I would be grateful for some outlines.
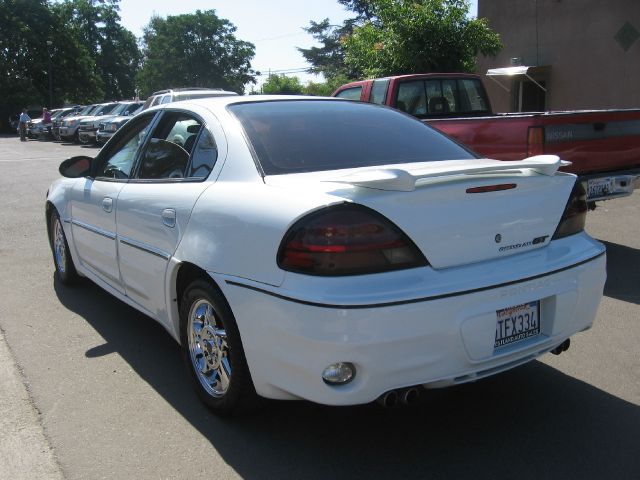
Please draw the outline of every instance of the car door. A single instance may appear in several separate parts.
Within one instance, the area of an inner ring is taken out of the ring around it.
[[[127,295],[157,319],[165,322],[167,317],[166,274],[168,265],[186,228],[193,207],[197,199],[211,183],[206,181],[217,159],[216,143],[203,121],[192,114],[179,111],[165,110],[155,126],[139,158],[133,178],[126,184],[120,193],[118,201],[117,226],[120,270]]]
[[[146,128],[154,117],[153,113],[140,118],[119,135],[108,151],[103,151],[96,159],[92,176],[76,183],[71,194],[71,216],[73,240],[81,265],[116,290],[124,293],[117,260],[116,225],[116,212],[118,197],[122,189],[128,180],[139,148],[146,132]]]

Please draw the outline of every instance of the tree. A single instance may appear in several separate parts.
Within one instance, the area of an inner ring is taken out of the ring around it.
[[[68,101],[80,102],[90,99],[100,91],[99,78],[94,70],[95,65],[91,50],[80,41],[74,29],[69,27],[46,0],[0,0],[0,94],[2,98],[0,105],[0,121],[4,121],[11,114],[16,114],[22,108],[29,105],[34,107],[47,106],[54,108]],[[49,76],[52,72],[53,105],[50,105],[49,92]],[[51,48],[47,44],[47,40],[52,42]]]
[[[64,2],[52,5],[52,8],[67,30],[74,33],[79,43],[89,49],[92,54],[94,72],[99,78],[99,87],[94,89],[95,94],[93,100],[110,100],[126,98],[132,98],[135,94],[135,76],[140,64],[141,56],[135,36],[129,31],[120,25],[119,6],[119,0],[65,0]]]
[[[343,75],[338,75],[329,79],[323,83],[317,83],[311,82],[305,87],[304,92],[306,95],[317,96],[330,96],[336,89],[342,85],[351,81],[352,80]]]
[[[155,15],[144,30],[143,43],[143,65],[137,78],[143,94],[147,95],[156,90],[174,87],[199,87],[222,88],[242,93],[246,83],[255,83],[255,71],[251,69],[250,61],[256,52],[253,44],[237,39],[234,34],[236,27],[227,20],[218,17],[214,10],[202,11],[198,10],[193,14],[186,14],[164,18]]]
[[[335,26],[330,24],[329,19],[325,19],[320,22],[311,21],[310,26],[304,30],[313,36],[316,41],[323,45],[319,47],[311,47],[307,49],[297,48],[312,66],[308,71],[318,74],[323,74],[325,78],[330,79],[336,77],[359,78],[363,73],[345,63],[345,55],[343,47],[343,41],[352,33],[355,23],[354,19],[348,20],[341,26]]]
[[[497,54],[501,47],[499,36],[489,28],[485,19],[469,19],[469,3],[465,0],[370,0],[369,5],[375,20],[370,20],[354,28],[353,33],[344,41],[345,63],[373,77],[397,74],[446,71],[474,71],[476,54],[491,55]]]
[[[328,19],[321,22],[312,22],[307,29],[323,46],[300,50],[312,67],[311,71],[324,74],[328,78],[344,74],[349,78],[374,77],[397,74],[416,73],[439,71],[474,71],[476,54],[495,55],[501,48],[499,36],[490,29],[485,19],[469,19],[469,2],[465,0],[337,0],[356,15],[339,26],[331,26]]]
[[[298,95],[304,93],[304,86],[302,85],[297,77],[289,77],[285,75],[271,74],[261,89],[264,94]]]

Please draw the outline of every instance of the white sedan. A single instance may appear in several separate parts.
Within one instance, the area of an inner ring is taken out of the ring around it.
[[[205,99],[170,104],[139,113],[114,135],[95,158],[75,157],[61,163],[61,178],[47,191],[46,216],[57,275],[64,284],[84,275],[121,300],[155,319],[180,343],[189,374],[201,399],[218,414],[238,413],[257,407],[261,398],[304,399],[331,405],[362,404],[378,399],[387,405],[414,400],[421,390],[473,381],[516,367],[543,354],[566,350],[571,336],[592,326],[606,278],[604,246],[583,232],[586,213],[585,193],[575,176],[557,170],[563,164],[557,157],[540,156],[513,163],[482,159],[437,131],[398,111],[374,105],[327,98],[254,96]]]

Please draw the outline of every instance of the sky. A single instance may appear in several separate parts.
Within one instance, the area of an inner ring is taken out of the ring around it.
[[[258,80],[258,85],[264,82],[269,72],[278,73],[289,70],[301,69],[310,67],[295,47],[307,48],[316,45],[313,38],[303,30],[311,20],[320,21],[329,17],[331,24],[340,24],[343,20],[353,15],[334,0],[316,0],[305,2],[298,0],[181,0],[155,0],[148,2],[144,0],[120,0],[120,13],[122,25],[140,38],[143,30],[153,15],[166,16],[193,12],[197,10],[206,10],[215,9],[218,17],[225,18],[237,27],[236,38],[255,44],[255,56],[251,63],[253,68],[263,74]],[[289,73],[296,76],[304,83],[311,81],[322,81],[321,77],[301,72]],[[477,10],[477,0],[472,0],[471,14],[475,17]]]

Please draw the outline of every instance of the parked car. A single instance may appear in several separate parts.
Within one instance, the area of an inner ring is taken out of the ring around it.
[[[57,109],[51,111],[51,122],[46,124],[41,119],[33,124],[31,131],[34,137],[40,140],[44,140],[53,138],[53,128],[54,122],[61,120],[66,116],[77,111],[77,107],[68,107]]]
[[[103,144],[125,123],[135,114],[141,111],[144,102],[138,101],[132,102],[123,102],[119,111],[114,110],[110,116],[102,118],[98,124],[98,128],[96,132],[96,143]]]
[[[59,129],[60,138],[66,141],[70,141],[79,142],[79,128],[82,122],[89,119],[91,117],[100,117],[106,115],[112,111],[118,104],[117,102],[107,102],[109,103],[94,104],[92,109],[87,109],[76,116],[66,118],[62,123]]]
[[[59,130],[63,120],[69,117],[76,116],[81,112],[87,108],[87,107],[79,105],[75,105],[64,109],[62,113],[54,119],[52,118],[51,130],[51,134],[54,140],[61,141],[62,139],[60,136]]]
[[[130,116],[133,112],[137,110],[142,106],[143,102],[121,101],[107,114],[93,117],[86,118],[79,123],[78,132],[79,141],[84,144],[93,143],[97,143],[97,134],[100,124],[123,114],[126,116]]]
[[[19,123],[19,115],[10,115],[8,120],[9,128],[12,133],[18,133]]]
[[[353,82],[339,87],[332,96],[387,105],[409,113],[463,143],[484,156],[502,160],[519,160],[536,154],[554,154],[572,163],[562,169],[578,175],[586,188],[589,202],[629,196],[640,184],[640,109],[518,113],[512,114],[493,114],[489,100],[480,78],[476,75],[455,73],[406,75]]]
[[[38,118],[32,118],[27,124],[27,128],[26,132],[28,138],[33,139],[38,139],[46,133],[51,124],[50,122],[45,124],[44,121],[44,117]],[[48,112],[52,117],[60,113],[60,109],[55,109]],[[42,112],[39,113],[41,116]]]
[[[59,166],[63,178],[53,183],[47,193],[46,217],[57,277],[66,285],[84,275],[124,302],[157,320],[181,345],[183,358],[199,397],[216,412],[228,415],[256,407],[260,398],[303,399],[330,405],[362,404],[379,398],[385,404],[415,399],[422,387],[443,387],[473,381],[516,367],[548,352],[560,353],[569,346],[569,337],[592,326],[605,284],[605,247],[583,231],[587,208],[584,190],[574,175],[557,171],[563,162],[555,156],[538,156],[514,163],[483,159],[427,125],[396,110],[375,105],[326,98],[254,96],[194,100],[151,108],[130,119],[94,157],[72,157]],[[177,131],[190,134],[182,147],[173,141]]]
[[[210,89],[208,88],[188,88],[166,89],[155,92],[148,97],[143,106],[143,110],[158,105],[179,101],[200,98],[204,98],[226,96],[237,96],[237,93],[217,88]]]

